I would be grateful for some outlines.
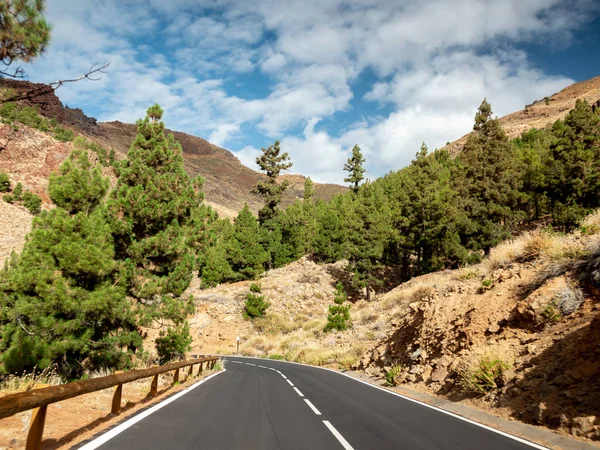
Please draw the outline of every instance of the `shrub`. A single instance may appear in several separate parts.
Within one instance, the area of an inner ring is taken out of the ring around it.
[[[253,284],[250,285],[250,291],[254,293],[261,293],[262,291],[261,286],[258,284],[253,283]]]
[[[265,301],[264,297],[253,292],[248,293],[245,305],[244,316],[246,318],[251,319],[259,317],[263,317],[267,308],[269,307],[269,303]]]
[[[19,182],[13,190],[12,193],[14,201],[20,201],[22,196],[23,190],[23,188],[22,183]]]
[[[511,367],[499,357],[488,355],[480,357],[476,364],[464,370],[460,375],[460,383],[463,388],[468,391],[480,394],[486,394],[496,389],[502,385],[502,373]]]
[[[348,321],[349,323],[350,317],[349,310],[350,306],[343,306],[343,303],[347,300],[347,296],[343,289],[343,285],[339,282],[336,286],[336,293],[334,299],[335,305],[329,306],[329,312],[326,324],[323,331],[327,332],[336,329],[340,331],[346,330],[349,326]]]
[[[170,361],[184,359],[185,353],[191,348],[192,338],[190,331],[189,323],[185,321],[182,326],[174,328],[169,327],[166,332],[161,331],[159,337],[155,341],[156,349],[159,359],[161,365]]]
[[[285,357],[283,355],[277,354],[272,354],[267,356],[268,359],[277,360],[285,360]]]
[[[73,131],[67,129],[60,126],[56,126],[54,129],[54,137],[59,141],[64,142],[68,142],[73,141],[75,136],[74,135]]]
[[[40,213],[41,211],[42,200],[41,200],[40,196],[30,192],[31,191],[26,191],[23,195],[22,200],[25,207],[29,210],[31,214],[36,215]]]
[[[557,307],[554,301],[551,301],[544,309],[541,314],[550,322],[555,323],[559,321],[560,321],[561,317],[562,317],[560,311]]]
[[[392,366],[390,370],[385,374],[386,378],[386,381],[387,385],[392,386],[398,386],[400,383],[400,376],[402,371],[402,367],[401,366],[396,364]]]
[[[0,172],[0,193],[5,192],[9,192],[10,190],[10,185],[11,187],[10,180],[8,174],[4,173],[5,172]]]
[[[4,194],[2,198],[3,198],[4,201],[10,204],[14,203],[14,198],[12,194]]]

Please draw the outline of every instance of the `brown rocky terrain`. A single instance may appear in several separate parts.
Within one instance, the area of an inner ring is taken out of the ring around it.
[[[600,101],[600,77],[596,77],[591,79],[573,84],[559,92],[544,99],[538,100],[529,105],[526,105],[523,110],[514,112],[500,118],[500,122],[505,131],[510,138],[515,138],[522,134],[523,132],[533,128],[542,128],[557,121],[556,120],[563,119],[574,106],[577,100],[587,100],[591,105]],[[469,133],[444,147],[453,155],[455,155],[460,152],[470,134]]]

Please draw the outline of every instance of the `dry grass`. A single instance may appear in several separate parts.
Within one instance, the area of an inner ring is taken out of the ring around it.
[[[51,369],[49,370],[45,370],[39,373],[25,374],[20,376],[10,375],[0,382],[0,396],[27,391],[33,389],[36,385],[40,385],[44,384],[53,386],[63,384],[63,381],[55,370]]]

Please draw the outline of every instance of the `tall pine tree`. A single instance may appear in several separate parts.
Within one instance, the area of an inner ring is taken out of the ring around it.
[[[178,331],[185,333],[185,318],[191,307],[190,302],[177,300],[191,281],[199,249],[203,246],[206,223],[215,219],[216,215],[208,208],[202,205],[203,195],[201,191],[203,181],[200,177],[193,179],[184,171],[181,147],[171,134],[166,135],[164,125],[161,121],[163,111],[157,104],[148,109],[146,118],[137,121],[137,134],[128,152],[127,157],[118,168],[119,178],[108,204],[111,216],[111,224],[115,238],[117,257],[125,261],[129,270],[128,276],[129,294],[147,304],[147,320],[163,318],[170,319]]]
[[[359,146],[355,145],[352,151],[352,157],[348,159],[347,163],[343,166],[345,171],[349,172],[348,177],[343,181],[351,184],[350,188],[354,193],[358,192],[360,183],[364,178],[365,168],[364,170],[363,164],[365,161],[362,154]]]
[[[289,185],[288,179],[278,184],[278,178],[281,172],[292,167],[293,163],[289,161],[289,155],[281,152],[279,140],[267,148],[261,148],[262,154],[255,159],[260,168],[266,175],[268,179],[259,181],[253,191],[263,197],[265,203],[259,212],[259,221],[261,225],[276,217],[276,209],[280,202],[283,193]]]
[[[126,277],[123,263],[116,260],[112,234],[101,202],[108,186],[107,180],[101,177],[97,168],[91,165],[85,152],[74,152],[61,167],[59,173],[50,178],[50,195],[56,207],[43,213],[35,220],[22,253],[18,257],[14,254],[10,263],[0,275],[0,347],[2,371],[12,373],[42,369],[52,364],[58,364],[61,373],[68,378],[80,376],[85,368],[104,367],[122,368],[128,365],[132,354],[122,349],[134,350],[142,346],[142,339],[138,331],[136,309],[126,298]]]

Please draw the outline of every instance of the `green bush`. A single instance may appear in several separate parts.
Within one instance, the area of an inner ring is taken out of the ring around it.
[[[326,325],[324,329],[325,333],[334,329],[341,331],[348,329],[350,318],[349,310],[351,305],[343,306],[343,303],[347,300],[347,296],[343,289],[342,283],[338,283],[336,286],[336,293],[334,299],[335,305],[329,306],[329,312]]]
[[[387,385],[392,386],[396,386],[400,384],[400,380],[399,378],[402,371],[402,367],[399,365],[393,365],[390,369],[385,375],[386,375],[386,381]]]
[[[3,198],[4,201],[10,204],[14,203],[14,198],[12,194],[4,194],[2,198]]]
[[[185,353],[191,348],[192,338],[190,331],[189,323],[186,320],[183,325],[175,328],[168,328],[167,332],[161,331],[159,336],[155,341],[156,349],[161,365],[170,361],[184,359]]]
[[[500,387],[502,383],[502,375],[505,370],[509,369],[509,365],[501,359],[497,357],[488,355],[480,358],[475,365],[463,371],[460,376],[460,383],[465,390],[481,394],[486,394]]]
[[[272,354],[267,356],[268,359],[277,360],[285,360],[285,357],[283,355],[277,354]]]
[[[54,137],[59,141],[64,142],[68,142],[73,141],[75,136],[74,135],[73,131],[67,129],[60,126],[56,126],[54,129]]]
[[[28,191],[23,194],[22,201],[24,206],[29,210],[31,214],[36,215],[41,212],[42,199],[37,195]]]
[[[253,283],[253,284],[250,285],[250,291],[254,293],[261,293],[262,291],[261,286],[258,284]]]
[[[259,317],[263,317],[267,308],[269,307],[269,303],[264,300],[264,297],[252,292],[247,294],[247,299],[245,304],[244,317],[251,319]]]
[[[5,172],[0,172],[0,192],[9,192],[10,190],[10,185],[11,187],[10,180],[8,174],[4,173]]]
[[[22,196],[23,190],[23,188],[22,183],[19,182],[13,190],[12,193],[14,201],[20,201]]]
[[[42,131],[49,131],[50,127],[47,119],[39,115],[37,109],[32,107],[20,107],[14,103],[9,102],[1,105],[0,108],[0,117],[2,117],[4,122],[8,123],[19,122],[23,124]]]

